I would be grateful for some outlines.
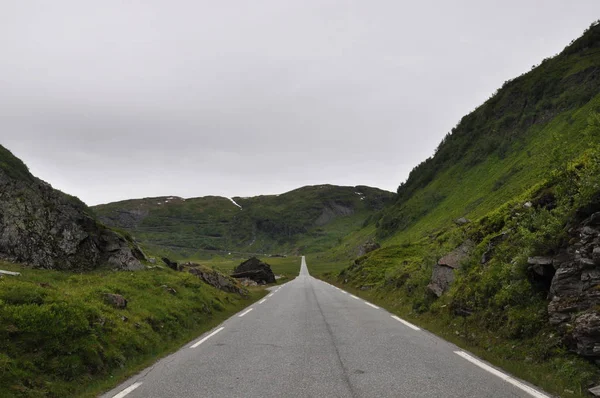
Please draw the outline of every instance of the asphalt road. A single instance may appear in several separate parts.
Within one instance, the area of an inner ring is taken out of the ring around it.
[[[390,314],[375,306],[310,276],[303,257],[300,275],[294,280],[273,290],[269,296],[226,321],[221,325],[101,397],[107,398],[210,397],[465,397],[482,398],[546,397],[550,396],[484,363],[453,345]]]

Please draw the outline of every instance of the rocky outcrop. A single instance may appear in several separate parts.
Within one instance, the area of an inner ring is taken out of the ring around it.
[[[275,276],[269,265],[263,262],[256,257],[252,257],[235,268],[233,273],[231,276],[234,278],[248,278],[260,284],[275,283],[276,281]]]
[[[249,293],[237,284],[235,280],[220,273],[220,272],[195,264],[188,264],[185,266],[192,266],[188,270],[189,273],[198,277],[206,283],[220,290],[231,293],[236,293],[242,295],[246,295]]]
[[[434,265],[430,284],[428,286],[429,291],[438,297],[448,290],[454,280],[454,271],[460,267],[463,260],[467,258],[473,248],[474,244],[470,241],[466,241],[457,248],[440,259],[436,265]]]
[[[587,357],[600,358],[600,313],[598,309],[600,304],[600,212],[587,217],[578,227],[570,229],[571,240],[568,248],[558,255],[552,258],[541,258],[529,259],[539,267],[543,267],[546,271],[550,266],[556,270],[551,282],[549,295],[551,300],[548,306],[549,321],[563,332],[566,341],[570,343],[572,350],[579,354]]]
[[[96,268],[102,265],[109,265],[119,269],[135,270],[144,267],[139,261],[145,257],[132,240],[127,239],[97,222],[85,205],[77,199],[54,189],[48,184],[32,176],[23,163],[0,145],[0,258],[11,261],[23,263],[42,268],[65,270],[83,270]]]
[[[375,242],[369,241],[359,247],[358,253],[358,257],[364,256],[364,255],[369,253],[380,248],[380,244]]]

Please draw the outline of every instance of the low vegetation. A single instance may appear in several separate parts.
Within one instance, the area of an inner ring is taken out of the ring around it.
[[[261,288],[250,292],[248,296],[226,293],[204,283],[196,276],[163,268],[157,268],[133,272],[115,271],[98,271],[82,273],[30,269],[7,263],[0,263],[0,269],[22,272],[22,276],[4,276],[0,278],[0,391],[1,397],[47,397],[92,396],[148,365],[164,354],[174,350],[266,294]],[[127,300],[126,308],[116,308],[107,299],[107,294],[119,294]]]

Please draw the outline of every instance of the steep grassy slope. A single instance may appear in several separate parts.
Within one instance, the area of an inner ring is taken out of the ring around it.
[[[305,187],[279,195],[273,195],[248,198],[233,197],[236,204],[224,197],[208,197],[189,199],[168,197],[133,200],[97,206],[93,209],[101,220],[110,226],[128,230],[143,244],[155,251],[173,254],[180,257],[201,257],[220,251],[235,251],[251,253],[304,252],[324,250],[335,245],[348,233],[359,228],[368,217],[383,208],[393,197],[392,193],[364,186],[342,187],[327,185]]]
[[[543,61],[537,68],[507,83],[483,105],[463,118],[439,146],[434,156],[415,168],[406,182],[400,185],[395,202],[383,211],[380,218],[347,238],[333,250],[308,256],[310,271],[358,291],[386,307],[476,352],[491,361],[561,396],[585,396],[590,383],[600,384],[600,368],[592,362],[598,359],[588,346],[595,344],[600,329],[587,321],[598,317],[598,304],[593,293],[600,287],[598,259],[590,254],[596,231],[588,226],[590,214],[600,210],[600,28],[596,23],[558,56]],[[384,247],[355,260],[353,246],[375,236]],[[469,248],[454,272],[438,262],[445,256],[466,244]],[[439,297],[431,287],[437,277],[434,270],[452,274],[455,282]],[[546,266],[535,265],[529,257],[541,256]],[[460,216],[472,221],[462,226],[455,223]],[[565,289],[564,278],[575,273],[571,284]],[[581,247],[589,247],[590,253],[580,252]]]

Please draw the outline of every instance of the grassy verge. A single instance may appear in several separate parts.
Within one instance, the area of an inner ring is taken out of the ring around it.
[[[265,295],[265,291],[261,289],[252,290],[248,296],[226,293],[206,284],[191,274],[158,268],[134,272],[99,271],[81,274],[24,268],[18,265],[1,262],[0,269],[22,272],[21,277],[5,276],[0,279],[0,397],[66,397],[79,396],[90,397],[110,388],[196,337]],[[106,294],[120,294],[128,301],[126,308],[118,309],[106,301]]]

